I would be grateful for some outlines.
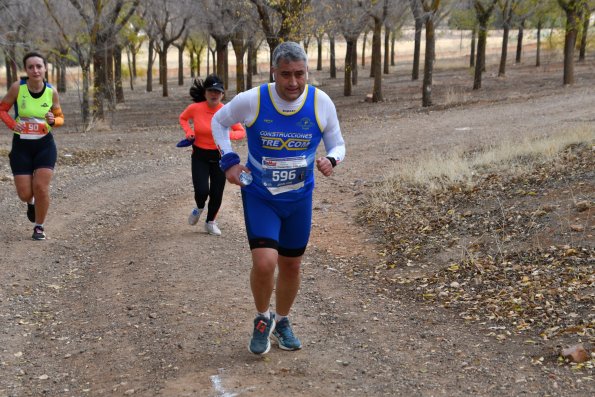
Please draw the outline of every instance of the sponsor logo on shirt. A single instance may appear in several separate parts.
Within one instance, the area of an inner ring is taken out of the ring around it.
[[[312,133],[290,132],[281,132],[261,131],[260,135],[262,147],[266,149],[277,150],[283,150],[283,149],[292,151],[305,150],[309,148],[312,137]]]

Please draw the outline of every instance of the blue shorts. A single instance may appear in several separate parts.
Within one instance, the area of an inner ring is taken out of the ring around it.
[[[250,248],[272,248],[277,250],[280,255],[288,257],[298,257],[303,255],[309,240],[312,217],[312,192],[308,193],[301,199],[292,202],[267,200],[253,194],[247,193],[242,188],[242,197],[245,222]]]
[[[57,149],[51,132],[42,138],[34,140],[20,139],[19,134],[14,134],[11,151],[9,154],[10,164],[13,175],[32,175],[36,169],[43,168],[53,169],[57,160]]]

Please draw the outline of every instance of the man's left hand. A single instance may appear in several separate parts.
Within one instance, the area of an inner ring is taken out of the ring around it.
[[[328,176],[332,175],[333,171],[333,167],[331,162],[328,158],[324,157],[321,157],[316,160],[316,164],[317,168],[323,175],[328,177]]]

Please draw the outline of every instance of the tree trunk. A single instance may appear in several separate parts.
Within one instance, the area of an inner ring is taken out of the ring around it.
[[[115,90],[114,67],[114,53],[113,44],[110,43],[109,48],[108,46],[104,52],[105,60],[105,68],[106,72],[105,77],[105,89],[107,105],[109,111],[114,111],[116,102]]]
[[[10,87],[12,83],[12,71],[10,67],[10,62],[8,58],[8,57],[5,56],[6,82],[6,89],[8,90]]]
[[[152,92],[153,69],[154,51],[154,44],[153,40],[149,40],[148,47],[148,59],[147,72],[146,91],[148,92]]]
[[[364,33],[362,47],[361,62],[361,66],[363,70],[365,67],[365,61],[366,47],[368,31],[367,31],[365,32]]]
[[[419,18],[415,20],[415,29],[414,52],[413,61],[412,76],[412,80],[415,81],[419,79],[420,58],[421,48],[421,34],[423,26],[423,21]]]
[[[352,83],[354,86],[358,84],[358,75],[359,77],[358,71],[359,71],[357,59],[357,38],[354,38],[353,46],[351,50],[352,54],[352,63],[351,61],[352,69],[351,73],[352,79]]]
[[[472,30],[471,44],[470,57],[470,67],[474,67],[475,65],[475,61],[476,53],[475,55],[476,47],[476,38],[477,30],[475,26],[474,26]]]
[[[7,88],[9,88],[11,84],[18,80],[18,71],[16,59],[16,49],[15,45],[11,43],[9,46],[8,51],[6,64],[7,66]]]
[[[353,52],[353,48],[355,44],[353,39],[346,38],[346,53],[345,57],[344,78],[344,96],[352,96],[352,75],[351,77],[352,72]]]
[[[515,63],[517,64],[521,63],[522,53],[523,40],[524,32],[524,28],[525,20],[523,19],[520,24],[518,32],[517,46],[516,53]]]
[[[563,84],[568,85],[574,84],[575,81],[574,76],[574,54],[577,35],[578,21],[578,13],[574,10],[569,8],[565,10],[566,12],[566,28],[564,50],[564,61]]]
[[[225,78],[226,73],[225,66],[225,57],[227,49],[227,42],[223,43],[222,41],[217,42],[216,39],[217,44],[216,45],[216,63],[217,67],[216,69],[216,73],[224,82],[226,88],[228,87],[228,83]]]
[[[58,68],[57,72],[58,76],[57,80],[58,80],[57,88],[59,93],[65,93],[67,89],[66,82],[66,61],[69,50],[68,48],[60,48],[58,57],[57,62],[57,68]]]
[[[136,54],[137,56],[136,52],[132,51],[132,55],[131,53],[132,59],[132,67],[131,74],[134,80],[137,76],[137,71]]]
[[[248,90],[252,88],[253,86],[252,75],[253,77],[253,49],[254,45],[251,39],[248,43],[247,54],[247,60],[246,81],[246,89]]]
[[[183,59],[184,51],[184,47],[185,46],[181,45],[178,48],[178,85],[183,87],[184,83],[184,66]]]
[[[541,35],[542,23],[540,20],[537,25],[537,34],[536,53],[536,67],[539,67],[541,63],[540,61],[541,45]]]
[[[502,77],[505,76],[506,70],[507,53],[509,36],[509,20],[504,23],[502,45],[501,52],[501,56],[499,68],[498,77]]]
[[[123,86],[122,81],[122,49],[121,45],[117,44],[114,49],[113,57],[114,59],[114,75],[115,93],[115,97],[116,103],[124,103],[125,99],[124,98]]]
[[[129,74],[129,82],[131,91],[135,90],[134,89],[134,80],[132,72],[131,55],[129,46],[126,46],[127,64],[128,64]]]
[[[395,53],[396,37],[397,33],[394,29],[391,35],[391,38],[390,61],[391,66],[395,66]]]
[[[105,50],[103,46],[106,44],[98,42],[98,48],[96,48],[93,54],[94,87],[93,106],[93,117],[100,120],[104,120],[104,108],[105,92],[106,88],[105,83],[105,77],[106,73],[105,66],[105,62],[106,58],[104,54]]]
[[[384,44],[384,68],[383,73],[385,74],[389,74],[389,68],[390,46],[390,30],[385,25]]]
[[[319,36],[316,37],[317,41],[317,65],[316,70],[321,71],[322,69],[322,40],[323,36],[317,37]]]
[[[236,68],[235,72],[236,78],[236,92],[239,93],[245,91],[244,66],[244,55],[246,51],[246,45],[244,41],[244,37],[242,33],[238,32],[231,39],[234,52],[236,60]]]
[[[195,58],[195,53],[192,49],[191,51],[189,51],[190,70],[190,75],[191,79],[194,79],[196,75],[195,72],[196,63]]]
[[[380,19],[375,19],[373,38],[372,49],[372,58],[371,71],[374,78],[374,82],[372,96],[372,102],[379,102],[383,101],[382,90],[382,68],[381,41],[381,37],[382,23]]]
[[[90,67],[88,63],[81,64],[82,76],[82,92],[81,115],[84,128],[85,132],[90,122],[90,77],[91,73],[90,71]]]
[[[167,62],[167,47],[164,45],[159,53],[159,70],[160,80],[162,83],[162,97],[168,97],[168,82],[167,75],[168,71]],[[164,44],[166,43],[161,43]]]
[[[432,18],[428,18],[425,24],[426,38],[426,47],[424,65],[423,90],[422,97],[422,106],[427,107],[432,106],[432,92],[433,72],[433,68],[435,60],[435,30],[434,23]]]
[[[587,43],[588,31],[591,14],[590,10],[587,9],[584,14],[583,25],[582,33],[581,38],[579,50],[579,62],[583,62],[585,60]]]
[[[251,48],[252,55],[251,60],[252,58],[251,65],[251,74],[253,75],[257,75],[258,73],[258,47],[254,45]]]
[[[329,35],[330,57],[330,78],[335,80],[336,76],[336,64],[335,43],[335,39],[334,35]]]
[[[58,91],[60,93],[65,93],[67,90],[67,88],[66,65],[62,59],[58,66],[58,74],[59,78]]]
[[[484,25],[480,25],[478,33],[477,57],[476,60],[475,65],[474,82],[473,89],[476,90],[481,88],[482,79],[483,65],[485,65],[485,53],[487,37],[487,27]]]

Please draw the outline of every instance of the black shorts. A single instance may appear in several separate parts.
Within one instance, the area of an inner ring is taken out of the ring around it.
[[[20,139],[20,135],[14,133],[11,152],[9,154],[10,164],[13,175],[32,175],[35,170],[41,168],[45,168],[54,169],[57,159],[57,148],[55,142],[51,133],[49,133],[41,139],[33,140]]]

